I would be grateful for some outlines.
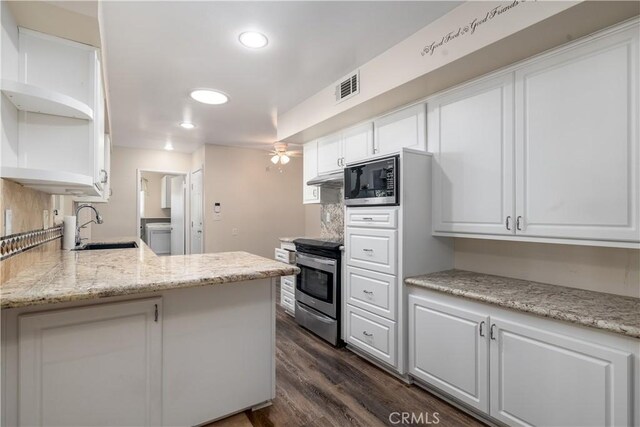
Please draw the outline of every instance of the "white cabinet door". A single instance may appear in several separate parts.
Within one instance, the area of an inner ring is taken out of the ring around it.
[[[24,426],[154,426],[161,425],[162,329],[161,319],[156,317],[156,309],[161,310],[161,297],[134,301],[20,315],[19,320],[19,425]]]
[[[317,140],[304,144],[303,149],[303,203],[318,203],[320,200],[320,188],[316,186],[310,186],[305,183],[318,175]]]
[[[631,354],[601,345],[554,333],[535,327],[534,319],[526,326],[492,316],[492,332],[490,364],[491,416],[509,425],[531,426],[630,426],[629,408],[633,408],[631,397]]]
[[[373,123],[368,123],[363,125],[357,126],[344,131],[342,134],[342,148],[343,164],[346,164],[365,160],[373,154]]]
[[[488,332],[489,319],[488,315],[474,312],[461,308],[438,303],[429,299],[409,294],[408,304],[409,314],[409,373],[435,387],[484,412],[488,412],[489,397],[488,364],[489,351]]]
[[[318,139],[318,146],[317,150],[318,156],[318,174],[321,175],[342,170],[341,161],[342,156],[341,153],[341,135],[338,133]]]
[[[397,153],[404,147],[422,150],[426,150],[426,113],[424,104],[419,104],[401,110],[382,117],[374,121],[375,134],[374,139],[374,154],[380,154]]]
[[[517,234],[545,237],[605,240],[639,241],[638,172],[639,168],[638,103],[638,26],[630,29],[573,47],[543,60],[536,61],[516,72],[516,104],[519,108],[516,118],[516,158],[517,164],[516,213],[519,223]]]
[[[433,223],[434,231],[488,234],[511,234],[515,232],[514,220],[513,121],[514,108],[513,93],[513,72],[463,87],[428,101],[428,115],[429,149],[435,155],[433,190],[434,194]]]

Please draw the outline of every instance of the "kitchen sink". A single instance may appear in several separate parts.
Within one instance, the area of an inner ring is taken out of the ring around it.
[[[128,242],[103,243],[89,243],[75,249],[76,250],[99,250],[116,249],[120,249],[137,248],[138,244],[133,241]]]

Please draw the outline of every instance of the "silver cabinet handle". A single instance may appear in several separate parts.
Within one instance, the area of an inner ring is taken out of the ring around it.
[[[317,193],[318,189],[316,188],[314,188],[313,191],[313,197],[317,197]]]
[[[482,337],[486,336],[485,335],[483,328],[484,328],[485,322],[486,321],[481,321],[479,325],[479,335]]]
[[[371,217],[363,217],[362,220],[369,221],[373,221],[373,218]]]
[[[369,253],[373,252],[373,249],[365,248],[361,250],[364,252],[369,252]]]
[[[522,230],[521,226],[522,216],[518,216],[516,220],[516,228],[518,231],[522,231]]]
[[[340,158],[337,158],[337,166],[340,166]]]
[[[107,183],[108,179],[108,173],[105,169],[101,169],[101,174],[103,174],[103,178],[101,179],[101,183]]]
[[[369,333],[366,331],[361,332],[364,333],[362,334],[368,337],[373,337],[373,334],[371,333]]]
[[[505,223],[506,229],[510,231],[511,229],[510,223],[511,217],[512,216],[507,216],[506,219]]]
[[[363,294],[364,293],[368,295],[373,295],[374,293],[373,291],[365,290],[363,290]]]
[[[496,339],[495,337],[494,328],[497,326],[494,324],[492,324],[490,328],[490,336],[491,340],[495,340]]]

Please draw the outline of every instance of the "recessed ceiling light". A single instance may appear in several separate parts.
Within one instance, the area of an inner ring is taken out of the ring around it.
[[[260,48],[265,47],[268,43],[268,39],[264,34],[257,32],[251,31],[247,31],[249,32],[244,32],[240,34],[239,39],[240,43],[246,47],[251,48]]]
[[[216,90],[208,89],[196,89],[191,92],[190,96],[195,100],[202,103],[216,105],[223,104],[229,101],[229,97],[225,94]]]
[[[180,123],[180,126],[186,129],[191,129],[195,128],[195,125],[189,122],[184,122]]]
[[[164,147],[164,149],[168,151],[172,151],[174,149],[172,143],[169,141],[167,141]]]

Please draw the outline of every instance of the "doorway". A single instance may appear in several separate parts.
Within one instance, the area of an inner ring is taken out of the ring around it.
[[[184,172],[149,170],[137,169],[137,219],[139,236],[158,256],[185,254],[187,250],[188,230],[187,184],[189,176]]]
[[[199,254],[204,252],[203,231],[203,169],[199,169],[191,173],[191,193],[190,197],[191,205],[191,234],[190,238],[191,246],[191,254]]]

